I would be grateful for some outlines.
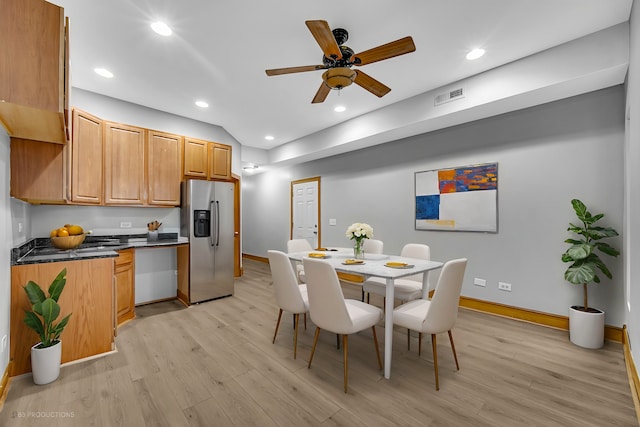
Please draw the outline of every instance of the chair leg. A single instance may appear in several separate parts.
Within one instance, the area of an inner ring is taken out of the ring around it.
[[[364,298],[365,294],[363,287],[361,289],[361,301],[364,302]]]
[[[284,310],[280,309],[276,325],[273,339],[272,343],[274,345],[277,334],[283,311]]]
[[[304,313],[304,329],[307,330],[307,315],[308,314]]]
[[[344,372],[344,392],[347,393],[348,387],[348,336],[347,334],[343,334],[343,350]]]
[[[419,356],[421,356],[421,352],[422,338],[422,334],[420,331],[418,337],[419,339],[419,344],[418,342],[419,346],[418,352]]]
[[[453,352],[454,358],[456,365],[457,370],[460,370],[457,356],[453,339],[451,330],[449,330],[448,333],[452,350]]]
[[[320,327],[316,327],[316,330],[314,335],[314,339],[310,355],[309,359],[308,368],[310,368],[317,343],[320,331]]]
[[[339,351],[340,347],[340,334],[336,334],[336,342],[337,348]]]
[[[407,346],[409,352],[410,350],[410,334],[411,330],[409,329],[407,329]]]
[[[367,303],[370,303],[370,293],[367,293]]]
[[[432,334],[432,342],[433,356],[434,364],[435,380],[436,390],[439,390],[438,369],[437,359],[436,340],[436,334]]]
[[[374,343],[376,351],[377,358],[379,369],[382,370],[383,368],[379,350],[379,348],[375,326],[372,326],[373,336]]]
[[[297,344],[298,332],[299,318],[299,314],[294,314],[294,360],[296,359],[297,355]]]

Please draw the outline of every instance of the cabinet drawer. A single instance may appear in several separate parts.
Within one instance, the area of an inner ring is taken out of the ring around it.
[[[128,250],[124,250],[118,251],[119,257],[115,257],[115,266],[119,266],[132,263],[133,261],[134,254],[132,249],[126,249]]]

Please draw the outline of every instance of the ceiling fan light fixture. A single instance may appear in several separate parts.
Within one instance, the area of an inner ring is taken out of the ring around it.
[[[346,67],[338,67],[332,68],[324,72],[322,76],[323,80],[328,87],[335,90],[339,90],[352,84],[356,76],[356,72]]]

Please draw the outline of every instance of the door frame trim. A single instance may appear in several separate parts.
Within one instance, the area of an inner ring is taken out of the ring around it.
[[[294,185],[298,184],[302,184],[308,182],[317,182],[317,209],[318,227],[318,231],[317,246],[320,247],[322,246],[321,241],[322,236],[321,205],[321,177],[319,176],[312,177],[298,180],[291,181],[290,186],[290,235],[289,239],[293,239],[293,220],[294,190]]]

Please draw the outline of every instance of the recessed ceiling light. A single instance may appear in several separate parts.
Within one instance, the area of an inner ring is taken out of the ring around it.
[[[268,136],[265,136],[265,140],[271,141],[274,140],[274,136],[270,135],[266,135]]]
[[[110,78],[114,77],[113,73],[112,73],[108,70],[104,68],[96,68],[95,67],[94,72],[101,76],[106,78]]]
[[[196,100],[195,105],[202,108],[208,108],[209,106],[209,104],[207,102],[203,101],[197,101]]]
[[[158,34],[164,36],[169,36],[173,33],[172,32],[171,28],[166,24],[163,22],[159,21],[151,24],[151,28]]]
[[[476,48],[472,50],[466,55],[466,60],[473,60],[477,59],[481,57],[485,54],[485,50],[481,48]]]
[[[336,106],[334,109],[335,112],[344,112],[346,109],[346,107],[344,106]]]

